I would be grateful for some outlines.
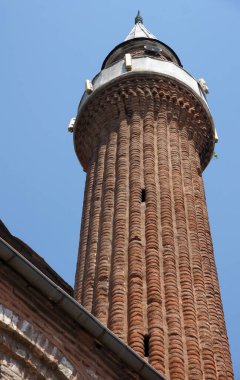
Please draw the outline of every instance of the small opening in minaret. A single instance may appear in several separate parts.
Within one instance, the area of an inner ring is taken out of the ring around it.
[[[145,202],[146,198],[146,193],[145,189],[142,189],[141,194],[141,202]]]
[[[144,338],[144,356],[147,357],[149,356],[149,339],[150,339],[149,335],[145,335]]]
[[[159,56],[161,55],[162,49],[158,48],[157,46],[151,45],[145,45],[144,48],[145,52],[150,55]]]

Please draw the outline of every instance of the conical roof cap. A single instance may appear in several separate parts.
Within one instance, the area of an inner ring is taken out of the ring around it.
[[[142,38],[157,39],[153,34],[149,32],[145,26],[143,24],[143,20],[141,16],[139,10],[138,13],[135,19],[135,25],[128,35],[127,36],[124,41],[126,41],[137,38]]]
[[[154,41],[154,44],[158,44],[160,48],[167,50],[172,56],[172,60],[180,66],[182,66],[181,62],[176,54],[169,46],[162,42],[155,36],[150,32],[147,29],[143,24],[143,19],[138,10],[138,14],[135,18],[135,25],[123,42],[116,46],[107,56],[104,61],[102,65],[102,70],[108,65],[116,61],[116,59],[119,59],[119,54],[124,54],[130,51],[134,44],[141,46],[138,44],[145,44],[147,39]]]

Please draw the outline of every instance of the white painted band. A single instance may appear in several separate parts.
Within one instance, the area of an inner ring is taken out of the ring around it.
[[[195,79],[187,72],[182,68],[172,62],[167,61],[163,61],[148,57],[139,57],[137,58],[132,58],[132,68],[131,73],[137,72],[142,73],[157,73],[177,80],[181,82],[187,86],[207,105],[206,99],[199,85],[197,80]],[[109,82],[119,77],[123,77],[129,73],[126,68],[125,62],[126,61],[122,60],[101,71],[100,73],[96,75],[92,81],[93,89],[93,94],[88,94],[85,92],[81,100],[78,111],[82,108],[88,98],[94,94],[94,91],[105,85]]]

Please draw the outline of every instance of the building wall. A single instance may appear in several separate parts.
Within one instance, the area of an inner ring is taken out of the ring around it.
[[[0,328],[1,332],[0,339],[0,378],[5,380],[20,379],[65,379],[98,380],[131,379],[138,380],[139,377],[126,368],[113,354],[97,342],[76,323],[69,318],[58,307],[54,305],[9,267],[1,262],[0,267]]]

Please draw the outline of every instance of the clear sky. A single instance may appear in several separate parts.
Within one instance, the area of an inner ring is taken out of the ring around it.
[[[148,0],[97,1],[65,0],[0,0],[0,38],[1,42],[0,81],[0,123],[1,127],[0,148],[0,171],[1,175],[0,198],[0,217],[12,233],[26,242],[37,252],[68,282],[73,286],[77,253],[85,176],[75,155],[71,135],[66,131],[69,120],[75,115],[83,90],[85,79],[90,79],[98,72],[105,57],[112,48],[123,40],[133,26],[136,13],[140,9],[146,26],[152,33],[175,50],[187,71],[197,78],[205,77],[210,89],[208,100],[219,136],[219,142],[215,149],[219,158],[211,161],[204,175],[208,207],[220,283],[236,379],[240,380],[240,263],[239,246],[240,228],[239,224],[240,176],[240,130],[239,126],[240,110],[239,92],[240,54],[240,0],[170,0],[166,1]]]

